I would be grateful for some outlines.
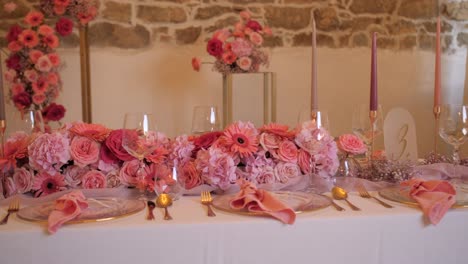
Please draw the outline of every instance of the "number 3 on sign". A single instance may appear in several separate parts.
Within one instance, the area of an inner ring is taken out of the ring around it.
[[[392,159],[416,161],[418,157],[416,141],[416,133],[414,119],[408,111],[402,108],[394,108],[386,116],[384,124],[384,136],[385,150],[388,158]]]

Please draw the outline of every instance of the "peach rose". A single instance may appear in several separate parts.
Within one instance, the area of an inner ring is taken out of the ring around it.
[[[294,163],[289,163],[279,162],[274,169],[275,178],[280,182],[282,183],[286,183],[291,179],[299,176],[300,174],[300,169],[298,165]]]
[[[284,140],[286,141],[282,141],[279,145],[279,148],[277,152],[278,156],[279,159],[285,162],[293,163],[297,163],[298,154],[298,150],[295,144],[288,140]]]
[[[107,187],[107,183],[106,176],[102,173],[99,171],[95,170],[91,170],[84,175],[82,179],[82,187],[85,189],[94,189],[105,188]]]
[[[262,146],[264,150],[268,151],[270,150],[279,148],[280,138],[273,134],[267,133],[263,133],[260,135],[259,142],[261,146]]]
[[[189,190],[197,186],[201,185],[202,182],[200,173],[197,170],[194,162],[188,162],[183,166],[181,170],[181,174],[179,176],[179,181],[181,181],[183,186],[185,187],[185,189]]]
[[[339,149],[347,153],[352,154],[362,154],[366,152],[367,151],[367,147],[366,146],[360,138],[355,135],[349,134],[343,134],[345,135],[341,135],[338,139],[337,145]]]
[[[32,187],[33,180],[32,179],[33,177],[33,173],[25,168],[16,169],[13,175],[13,180],[15,184],[17,192],[20,193],[25,193],[30,191]]]
[[[124,162],[119,174],[121,183],[126,186],[136,186],[139,182],[138,176],[137,173],[140,165],[139,160],[134,159],[130,161]]]
[[[253,43],[257,46],[261,46],[263,43],[263,38],[260,34],[256,32],[253,32],[249,34],[250,39],[252,42]]]
[[[250,70],[252,64],[252,60],[250,58],[246,57],[242,57],[238,59],[237,63],[239,67],[243,70],[247,71]]]
[[[100,144],[95,141],[85,137],[78,136],[73,138],[70,146],[70,150],[71,156],[74,161],[75,165],[82,167],[89,165],[98,161],[99,159],[100,148]]]

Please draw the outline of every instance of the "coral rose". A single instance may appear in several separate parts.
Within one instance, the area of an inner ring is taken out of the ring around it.
[[[93,140],[86,137],[77,136],[73,138],[70,147],[70,152],[71,156],[74,161],[75,165],[80,167],[84,167],[93,163],[97,162],[99,159],[100,148],[100,144]]]
[[[287,140],[280,142],[279,147],[277,154],[279,159],[285,162],[293,163],[297,163],[298,151],[298,150],[296,146],[292,141]]]
[[[88,172],[82,177],[82,187],[85,189],[94,189],[105,188],[107,187],[107,183],[106,176],[102,173],[96,170],[92,170]]]
[[[194,162],[187,162],[181,169],[178,179],[181,183],[184,188],[188,190],[200,185],[201,185],[202,181],[200,173],[197,170],[196,166]]]

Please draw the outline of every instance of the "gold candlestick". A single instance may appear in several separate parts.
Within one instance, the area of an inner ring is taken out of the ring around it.
[[[433,111],[434,116],[435,120],[434,133],[434,157],[437,157],[437,143],[439,127],[439,122],[441,110],[441,107],[439,106],[434,106]]]
[[[369,113],[370,124],[371,128],[371,144],[370,157],[371,167],[372,165],[373,156],[374,148],[375,128],[375,124],[377,117],[377,110],[371,110]]]

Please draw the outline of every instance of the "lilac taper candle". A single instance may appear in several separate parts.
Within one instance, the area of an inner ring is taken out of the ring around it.
[[[377,34],[375,31],[372,36],[372,45],[371,66],[371,73],[370,94],[370,111],[377,111],[378,106],[377,79]]]
[[[311,85],[311,110],[314,111],[318,110],[317,97],[317,58],[316,37],[316,28],[315,19],[313,19],[312,38],[312,54]]]
[[[441,23],[440,18],[439,16],[437,21],[436,38],[436,49],[435,70],[435,74],[434,95],[434,107],[436,107],[440,106],[441,86],[441,47],[440,43]]]

